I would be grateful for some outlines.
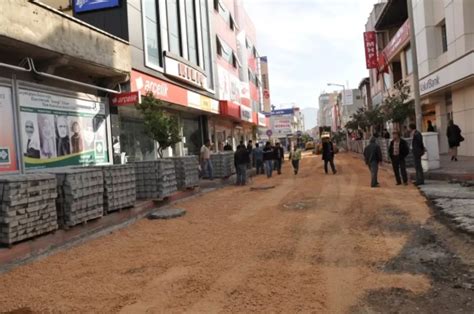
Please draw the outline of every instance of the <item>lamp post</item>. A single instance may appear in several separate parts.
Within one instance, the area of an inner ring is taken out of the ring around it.
[[[343,91],[343,94],[341,100],[342,106],[344,106],[345,90],[345,85],[341,84],[331,83],[326,84],[329,86],[334,86],[341,87]],[[340,111],[341,112],[340,108],[338,108],[338,112],[340,120],[343,120],[342,119],[340,115]],[[336,129],[338,126],[338,124],[336,119]],[[335,118],[337,119],[337,117]],[[341,122],[343,121],[339,121]],[[341,126],[342,128],[342,125]]]

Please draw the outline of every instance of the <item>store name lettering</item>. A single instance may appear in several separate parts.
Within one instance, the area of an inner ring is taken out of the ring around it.
[[[146,80],[144,85],[144,89],[147,91],[151,91],[155,96],[163,96],[167,97],[168,95],[168,90],[169,88],[167,84],[163,83],[161,83],[149,80]]]
[[[432,79],[430,79],[422,83],[420,88],[422,92],[425,91],[429,90],[434,88],[440,84],[440,80],[438,75],[436,78]]]
[[[204,83],[205,79],[204,75],[198,71],[182,63],[178,63],[178,73],[179,77],[192,82],[202,87],[206,87]]]

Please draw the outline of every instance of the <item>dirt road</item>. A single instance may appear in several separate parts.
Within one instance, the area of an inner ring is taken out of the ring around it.
[[[268,180],[262,176],[254,180],[253,185],[271,183],[276,185],[275,189],[255,192],[246,187],[229,187],[183,202],[179,206],[188,210],[186,217],[169,221],[142,221],[125,229],[4,274],[0,276],[0,311],[47,312],[143,313],[194,312],[309,312],[324,313],[414,311],[437,312],[436,297],[431,297],[437,285],[436,276],[418,268],[411,269],[404,266],[420,263],[409,259],[404,252],[422,244],[413,243],[413,239],[425,239],[415,235],[428,225],[430,211],[424,199],[414,187],[395,187],[391,174],[381,171],[381,189],[369,189],[369,173],[360,160],[349,155],[339,155],[337,162],[338,175],[324,175],[320,158],[309,156],[303,160],[300,175],[293,176],[286,161],[283,175]],[[474,308],[470,302],[473,291],[464,289],[461,295],[453,294],[450,298],[461,312]],[[427,243],[436,243],[429,235]]]

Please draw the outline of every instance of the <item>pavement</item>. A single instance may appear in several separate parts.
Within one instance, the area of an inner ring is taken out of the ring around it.
[[[474,283],[474,252],[465,241],[456,246],[441,240],[456,238],[434,220],[425,199],[414,186],[396,186],[390,171],[380,171],[381,188],[373,189],[369,187],[370,178],[368,170],[361,160],[348,154],[337,154],[338,175],[324,175],[320,156],[304,156],[298,176],[292,173],[289,163],[285,162],[282,174],[269,179],[263,176],[254,177],[249,187],[227,186],[180,201],[179,207],[187,211],[185,216],[171,220],[140,220],[129,226],[0,274],[0,309],[4,312],[27,313],[38,312],[123,313],[166,313],[170,312],[215,313],[281,312],[352,313],[408,312],[427,313],[472,313],[474,292],[471,288]],[[254,189],[274,185],[273,189]]]
[[[440,156],[440,163],[441,167],[440,169],[432,170],[426,172],[426,179],[431,180],[440,180],[447,181],[455,179],[458,180],[474,180],[474,157],[460,156],[458,158],[458,162],[452,162],[449,155],[444,154]]]

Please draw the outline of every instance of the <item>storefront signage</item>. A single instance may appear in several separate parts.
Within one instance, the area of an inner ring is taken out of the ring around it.
[[[440,81],[439,76],[434,77],[436,78],[431,78],[426,80],[421,84],[420,85],[420,91],[423,92],[435,89],[438,85],[439,87]]]
[[[372,31],[368,31],[370,32],[364,32],[364,43],[366,59],[366,68],[368,69],[372,69],[377,68],[378,63],[377,62],[376,40],[376,32]]]
[[[123,93],[112,95],[109,99],[111,107],[112,106],[120,106],[133,105],[141,102],[141,96],[139,91],[135,91],[133,92]]]
[[[218,101],[191,91],[188,91],[188,107],[194,108],[200,110],[217,114],[219,113],[219,103]]]
[[[20,89],[19,94],[20,112],[20,131],[23,145],[22,149],[26,169],[32,169],[84,165],[104,164],[108,162],[108,149],[106,131],[105,103],[96,101],[74,98],[25,89]]]
[[[270,89],[269,83],[268,64],[268,60],[266,56],[260,58],[261,75],[262,79],[263,95],[263,107],[265,112],[270,112],[271,110]]]
[[[172,76],[192,85],[198,87],[202,89],[207,89],[207,78],[205,74],[198,70],[184,63],[174,59],[168,56],[165,56],[165,74]]]
[[[91,11],[102,9],[115,7],[119,6],[119,0],[74,0],[74,11],[77,13]]]
[[[261,126],[266,126],[266,118],[264,114],[260,113],[258,113],[258,125]]]
[[[290,109],[280,109],[271,111],[271,115],[273,116],[282,115],[293,115],[294,113],[294,109],[292,108],[288,108]]]
[[[272,129],[277,136],[285,136],[292,133],[292,116],[285,116],[281,115],[283,116],[272,116],[271,121],[272,119]]]
[[[241,103],[241,98],[242,86],[241,82],[237,76],[231,73],[223,67],[218,65],[217,67],[218,77],[218,86],[219,96],[221,100],[231,101],[235,103]],[[250,98],[250,91],[248,91],[248,98]],[[248,83],[246,88],[249,88]]]
[[[241,114],[241,120],[248,122],[252,122],[252,111],[251,109],[246,107],[242,105],[240,106]]]
[[[393,37],[388,44],[384,49],[383,52],[387,60],[390,61],[408,42],[410,38],[410,24],[408,20],[400,27],[400,28]]]
[[[13,114],[12,91],[10,87],[6,87],[0,86],[0,123],[1,127],[0,138],[0,173],[5,172],[13,172],[18,170],[16,150],[15,145],[14,118]]]
[[[188,95],[187,90],[170,83],[164,81],[156,78],[134,70],[132,70],[131,77],[131,87],[132,91],[139,91],[143,95],[149,92],[152,92],[156,98],[173,103],[185,106],[187,106],[188,100]]]

